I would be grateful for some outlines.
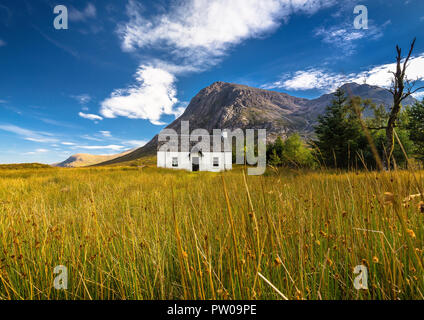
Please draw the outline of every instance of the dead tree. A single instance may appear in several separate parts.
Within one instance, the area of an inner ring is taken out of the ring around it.
[[[398,45],[396,46],[397,54],[396,62],[397,61],[396,71],[391,73],[394,75],[392,86],[389,90],[393,97],[393,105],[389,113],[389,117],[386,129],[386,155],[385,159],[386,169],[390,169],[392,156],[394,149],[394,129],[401,110],[402,102],[411,95],[424,88],[424,87],[421,87],[414,89],[415,81],[408,80],[406,73],[410,59],[414,49],[416,38],[414,38],[407,56],[402,64],[402,50]]]

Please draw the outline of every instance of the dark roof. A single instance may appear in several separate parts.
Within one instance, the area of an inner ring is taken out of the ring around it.
[[[165,151],[171,151],[170,148],[176,148],[172,151],[198,152],[200,151],[207,152],[209,151],[214,152],[220,152],[224,151],[225,139],[221,136],[215,136],[211,135],[207,136],[201,136],[198,141],[189,141],[188,146],[188,150],[182,150],[182,138],[179,134],[175,140],[173,136],[172,142],[169,135],[167,141],[161,141],[160,142],[158,138],[157,151],[159,151],[166,143],[168,146],[168,150],[162,150]],[[214,148],[214,142],[218,137],[218,141],[216,147],[217,149]],[[188,140],[191,138],[187,136]],[[208,140],[209,138],[209,144]]]

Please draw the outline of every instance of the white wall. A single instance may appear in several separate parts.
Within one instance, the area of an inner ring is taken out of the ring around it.
[[[204,152],[202,157],[196,153],[192,153],[189,158],[190,152],[173,152],[157,151],[157,167],[176,169],[182,169],[192,171],[192,161],[193,157],[199,157],[199,171],[208,171],[217,172],[225,170],[232,170],[232,152]],[[172,158],[177,156],[178,160],[178,167],[172,167]],[[219,166],[214,168],[213,163],[213,158],[218,156],[219,160]]]

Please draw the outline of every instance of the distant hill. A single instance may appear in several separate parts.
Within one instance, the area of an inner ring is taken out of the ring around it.
[[[211,132],[215,129],[233,129],[237,128],[246,129],[267,129],[267,137],[271,142],[278,136],[286,137],[295,131],[305,137],[311,136],[318,116],[324,113],[326,106],[330,104],[334,97],[334,93],[323,95],[316,99],[308,99],[295,97],[284,93],[256,88],[243,85],[221,82],[216,82],[203,89],[193,98],[183,114],[166,127],[179,132],[181,121],[190,121],[190,129],[203,128]],[[359,96],[364,99],[370,99],[389,108],[393,100],[391,94],[386,90],[382,88],[365,84],[348,83],[341,87],[349,96]],[[157,134],[150,142],[128,154],[100,163],[100,165],[105,165],[135,160],[144,156],[156,154],[157,144]],[[412,97],[403,102],[410,105],[415,101]]]
[[[17,169],[15,170],[22,169],[39,169],[52,168],[52,166],[44,164],[36,163],[22,163],[20,164],[0,164],[0,169]]]
[[[88,166],[93,165],[124,156],[135,150],[133,149],[118,154],[110,155],[100,155],[86,154],[82,153],[73,155],[64,161],[53,165],[52,166],[60,167],[64,167],[71,168]]]
[[[364,99],[371,99],[374,103],[378,105],[383,105],[387,107],[385,108],[390,108],[393,103],[393,98],[390,92],[383,88],[377,86],[373,86],[365,84],[349,83],[342,86],[341,89],[349,96],[358,96]],[[319,115],[324,113],[326,106],[329,105],[334,98],[334,93],[329,93],[331,94],[326,94],[316,99],[310,100],[307,102],[307,106],[313,118],[315,118]],[[416,100],[412,97],[408,97],[403,103],[405,105],[409,105],[414,104]]]

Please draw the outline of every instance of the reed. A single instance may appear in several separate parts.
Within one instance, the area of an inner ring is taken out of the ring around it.
[[[306,299],[424,299],[423,255],[424,251],[424,218],[422,196],[424,171],[362,172],[310,172],[284,170],[268,172],[263,176],[246,176],[241,167],[221,174],[203,172],[191,173],[146,167],[107,167],[74,169],[30,168],[0,168],[0,299]],[[352,282],[356,276],[352,271],[358,264],[368,267],[368,290],[356,290]],[[68,290],[56,290],[53,286],[55,275],[53,271],[58,264],[68,267]]]

